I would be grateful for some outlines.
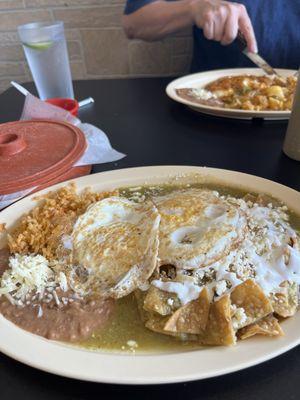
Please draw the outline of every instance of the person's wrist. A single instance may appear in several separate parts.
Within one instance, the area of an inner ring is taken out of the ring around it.
[[[199,14],[201,14],[201,11],[206,2],[206,0],[187,0],[188,4],[188,10],[191,20],[192,24],[199,23]]]
[[[197,13],[197,11],[199,7],[199,1],[204,1],[202,0],[186,0],[186,2],[187,12],[191,22],[193,25],[195,22],[195,17]]]

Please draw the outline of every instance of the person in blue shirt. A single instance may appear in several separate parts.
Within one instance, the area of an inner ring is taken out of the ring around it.
[[[300,62],[300,0],[244,0],[233,2],[217,0],[179,0],[175,1],[161,0],[127,0],[123,20],[123,27],[128,37],[152,41],[161,39],[170,34],[193,25],[194,49],[191,71],[195,72],[221,68],[250,67],[254,66],[249,59],[242,54],[236,41],[238,31],[242,32],[247,42],[249,51],[257,52],[257,42],[259,47],[259,52],[273,67],[282,68],[298,69]]]

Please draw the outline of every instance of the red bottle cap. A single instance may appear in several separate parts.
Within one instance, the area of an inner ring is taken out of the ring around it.
[[[83,175],[85,171],[89,172],[90,166],[85,168],[73,167],[74,163],[82,156],[87,146],[84,134],[79,128],[65,122],[49,120],[32,120],[28,121],[20,121],[0,124],[0,195],[12,193],[31,188],[37,187],[36,190],[67,179]]]

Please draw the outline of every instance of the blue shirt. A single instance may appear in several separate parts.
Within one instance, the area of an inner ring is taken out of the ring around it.
[[[257,40],[259,52],[273,67],[282,68],[298,69],[300,65],[300,0],[236,0],[234,1],[245,5],[252,22]],[[236,42],[228,46],[223,46],[217,42],[205,39],[200,28],[193,27],[194,45],[193,58],[191,68],[192,72],[223,68],[244,67],[252,67],[255,65],[241,53]],[[150,3],[156,0],[127,0],[125,14],[129,14]]]

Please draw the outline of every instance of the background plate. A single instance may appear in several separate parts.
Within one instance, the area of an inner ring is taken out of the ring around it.
[[[201,379],[220,375],[235,371],[263,362],[287,351],[300,343],[300,312],[294,317],[287,320],[282,324],[286,335],[277,339],[259,337],[240,342],[235,347],[208,347],[198,350],[178,353],[127,355],[86,350],[45,339],[22,330],[4,318],[0,314],[0,351],[9,356],[26,364],[55,374],[89,381],[124,384],[153,384],[179,382]],[[154,184],[164,182],[174,175],[196,173],[202,174],[203,179],[233,186],[237,186],[255,191],[271,194],[284,201],[291,208],[300,214],[300,193],[287,187],[265,179],[237,172],[210,168],[179,166],[158,166],[127,169],[111,171],[75,179],[79,190],[89,186],[96,190],[108,190],[127,185],[138,185],[146,183]],[[0,214],[0,223],[6,222],[9,229],[23,213],[29,211],[35,204],[32,200],[34,196],[30,196],[3,210]],[[54,185],[51,189],[56,189],[66,184]],[[48,188],[39,193],[47,193]]]
[[[269,120],[284,120],[289,119],[291,111],[253,111],[241,110],[227,109],[205,105],[201,105],[188,100],[184,99],[177,95],[176,89],[182,88],[203,87],[210,82],[225,76],[232,76],[248,74],[256,75],[260,76],[264,74],[262,70],[258,68],[238,68],[234,69],[228,69],[216,70],[192,74],[177,79],[173,81],[167,86],[166,91],[167,95],[174,100],[190,107],[194,110],[206,114],[221,117],[240,119],[263,118]],[[279,75],[286,76],[294,75],[297,71],[296,70],[280,69],[276,69]]]

